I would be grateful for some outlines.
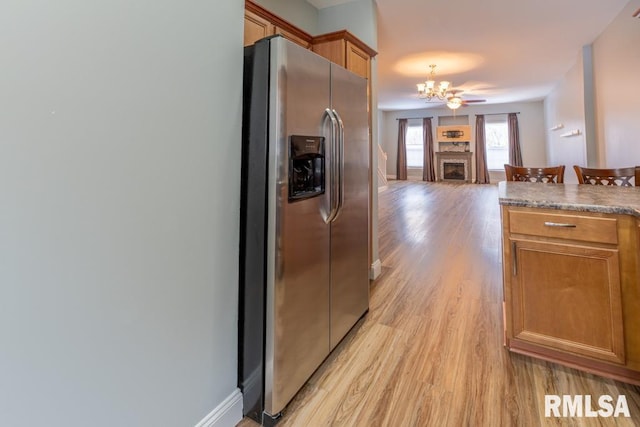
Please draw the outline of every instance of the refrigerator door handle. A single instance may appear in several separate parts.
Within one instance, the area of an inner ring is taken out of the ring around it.
[[[325,220],[325,223],[330,223],[335,219],[338,213],[339,204],[338,193],[335,187],[339,180],[338,173],[339,173],[337,160],[338,130],[338,122],[333,112],[330,108],[326,108],[325,111],[331,122],[331,135],[329,147],[330,147],[328,158],[329,158],[330,165],[329,178],[330,182],[328,186],[330,192],[329,203],[330,203],[328,216]]]
[[[339,114],[335,109],[331,110],[337,119],[338,125],[338,147],[336,155],[338,163],[338,186],[339,192],[337,208],[336,217],[340,214],[344,203],[344,123]]]

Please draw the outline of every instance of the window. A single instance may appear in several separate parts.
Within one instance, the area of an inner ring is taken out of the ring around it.
[[[409,125],[407,131],[406,140],[407,162],[408,167],[423,168],[423,134],[421,125]]]
[[[490,170],[504,170],[504,164],[509,164],[508,137],[508,129],[507,118],[502,116],[496,116],[485,118],[485,133],[487,168]]]

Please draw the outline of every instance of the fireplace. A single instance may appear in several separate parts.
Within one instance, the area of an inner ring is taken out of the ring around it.
[[[441,151],[436,153],[437,180],[445,182],[470,183],[471,181],[471,164],[472,152]]]
[[[448,180],[460,180],[465,181],[465,166],[463,162],[443,161],[443,179]]]

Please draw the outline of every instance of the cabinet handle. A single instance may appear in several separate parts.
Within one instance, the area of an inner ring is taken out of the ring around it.
[[[575,228],[576,226],[575,224],[565,223],[545,222],[544,221],[544,225],[550,227],[572,228]]]
[[[511,247],[512,259],[512,266],[513,276],[517,276],[517,271],[518,273],[517,266],[517,251],[516,242],[512,242],[511,244],[512,248]]]

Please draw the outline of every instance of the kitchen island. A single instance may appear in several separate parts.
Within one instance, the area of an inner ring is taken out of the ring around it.
[[[613,187],[571,184],[547,184],[520,182],[499,182],[502,225],[504,321],[505,344],[509,350],[634,384],[640,383],[640,187]]]

